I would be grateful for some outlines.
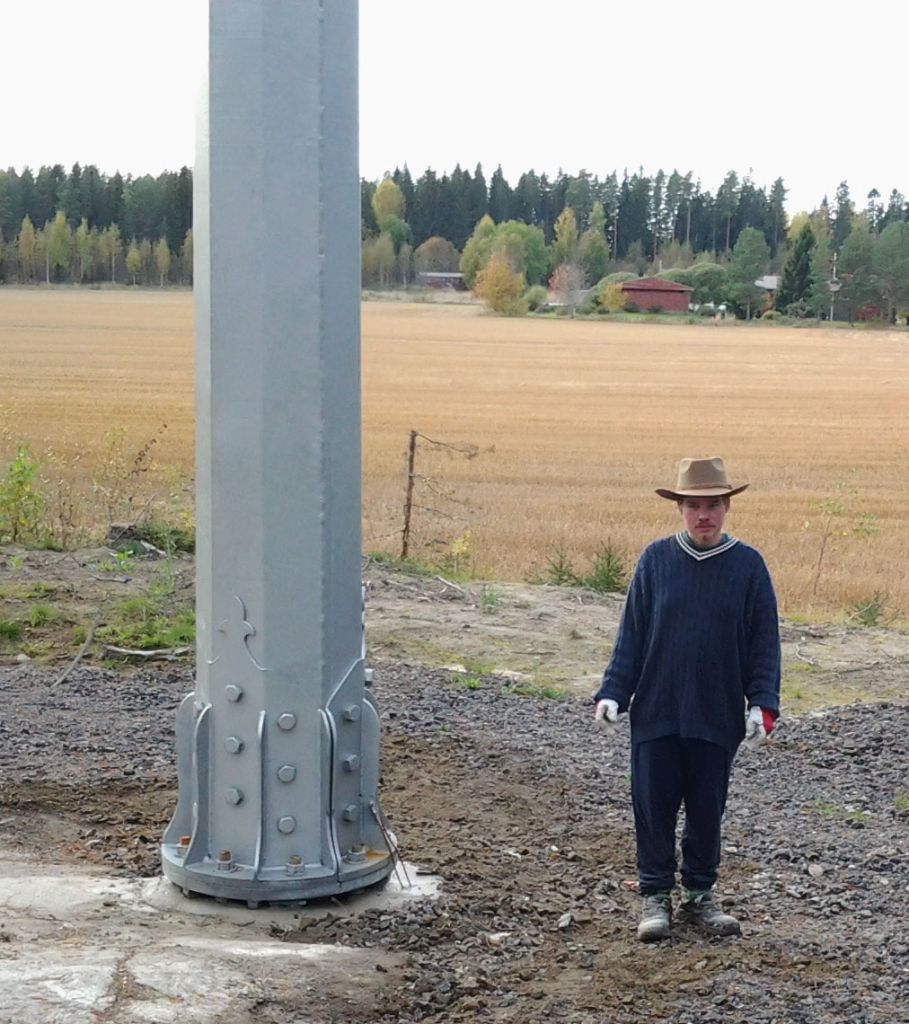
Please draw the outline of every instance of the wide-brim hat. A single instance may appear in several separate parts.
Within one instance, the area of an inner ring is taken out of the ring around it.
[[[703,459],[683,458],[678,463],[677,482],[675,488],[657,488],[656,493],[664,498],[677,501],[686,497],[712,497],[719,496],[730,497],[744,491],[750,484],[733,487],[728,479],[722,457],[712,457]]]

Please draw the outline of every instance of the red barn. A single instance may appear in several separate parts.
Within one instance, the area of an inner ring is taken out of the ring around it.
[[[689,308],[688,296],[692,289],[661,278],[648,277],[622,282],[620,286],[627,304],[633,304],[641,311],[657,310],[667,312],[687,313]]]

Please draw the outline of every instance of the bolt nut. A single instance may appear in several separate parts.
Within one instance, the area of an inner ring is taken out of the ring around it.
[[[228,871],[232,869],[233,865],[231,850],[221,850],[217,855],[217,869],[223,871]]]
[[[236,702],[240,701],[243,695],[243,691],[242,688],[234,684],[228,684],[225,688],[225,694],[228,701],[232,702]]]
[[[228,804],[236,806],[240,804],[243,800],[243,795],[242,791],[234,787],[230,787],[225,790],[225,798]]]
[[[305,866],[302,861],[302,856],[295,854],[289,857],[285,867],[286,873],[290,875],[294,875],[303,874],[305,871]]]
[[[344,757],[343,764],[344,770],[348,772],[353,772],[358,770],[360,766],[360,757],[355,754]]]
[[[356,847],[352,847],[347,853],[344,858],[345,861],[349,863],[362,863],[366,861],[367,857],[367,848],[364,844]]]
[[[344,708],[342,714],[344,720],[350,722],[357,722],[360,718],[361,710],[359,705],[353,704]]]
[[[342,813],[343,820],[347,822],[353,822],[357,820],[359,816],[360,810],[359,804],[355,803],[351,803],[346,805]]]
[[[374,670],[371,668],[366,668],[364,671],[364,682],[367,687],[371,685],[373,681],[374,677]]]
[[[238,754],[243,750],[244,746],[243,740],[236,736],[228,736],[224,743],[224,747],[227,752],[233,754]]]
[[[278,818],[277,827],[281,833],[286,834],[292,833],[296,828],[297,823],[294,817],[289,815]]]
[[[277,725],[281,730],[286,731],[292,730],[295,726],[297,721],[296,715],[289,712],[285,712],[280,715],[277,720]]]
[[[294,780],[296,776],[296,770],[295,766],[288,764],[284,764],[279,767],[277,771],[277,776],[279,780],[285,783],[288,783]]]

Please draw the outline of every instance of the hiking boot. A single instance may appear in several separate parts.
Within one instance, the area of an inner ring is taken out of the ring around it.
[[[720,936],[741,935],[741,929],[737,919],[724,911],[720,907],[714,900],[712,890],[684,890],[677,916],[679,921],[694,925],[711,934]]]
[[[670,892],[661,892],[655,894],[644,896],[640,919],[637,931],[637,935],[640,941],[645,942],[659,941],[668,938],[670,933],[671,907]]]

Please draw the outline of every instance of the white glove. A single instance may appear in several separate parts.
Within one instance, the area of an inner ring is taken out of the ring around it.
[[[597,702],[595,712],[595,724],[600,728],[608,732],[613,730],[617,724],[619,711],[617,701],[610,699],[604,699]]]
[[[767,734],[764,725],[762,708],[758,706],[753,706],[749,711],[746,718],[745,729],[745,736],[744,745],[751,750],[755,750],[761,746],[767,738]]]

